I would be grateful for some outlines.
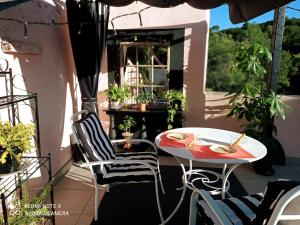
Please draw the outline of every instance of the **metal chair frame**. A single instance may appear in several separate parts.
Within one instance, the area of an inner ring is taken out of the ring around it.
[[[158,185],[158,179],[160,182],[161,189],[163,194],[165,194],[164,188],[161,177],[159,165],[159,161],[157,161],[157,173],[149,163],[139,160],[116,160],[96,161],[90,162],[88,156],[81,147],[81,143],[77,136],[77,132],[74,123],[79,116],[83,114],[87,114],[89,112],[86,110],[82,110],[72,115],[71,120],[71,127],[74,135],[74,139],[77,144],[82,155],[85,161],[86,162],[79,165],[82,167],[88,167],[90,171],[93,175],[93,179],[95,190],[95,221],[99,220],[98,219],[98,215],[99,195],[99,185],[97,182],[97,176],[93,170],[93,166],[100,166],[102,172],[103,166],[109,164],[120,164],[118,163],[127,164],[140,164],[150,169],[154,177],[155,184],[156,198],[159,214],[162,224],[164,224],[164,221],[160,203]],[[132,139],[131,142],[134,143],[146,143],[150,145],[154,150],[157,155],[157,149],[155,145],[151,142],[147,140],[143,139]],[[117,143],[125,143],[126,139],[118,139],[114,140],[110,140],[112,144]],[[107,189],[105,190],[109,190],[109,184]],[[117,182],[120,183],[125,183],[123,182]]]
[[[216,218],[218,222],[217,224],[224,225],[232,225],[231,221],[227,217],[224,213],[219,207],[211,196],[207,191],[203,190],[193,191],[190,202],[190,206],[189,225],[196,225],[197,210],[197,202],[200,195],[207,204]],[[300,196],[300,184],[283,195],[277,203],[275,207],[267,224],[265,225],[276,225],[279,221],[290,220],[300,220],[300,208],[298,215],[291,215],[283,214],[284,210],[291,201]]]

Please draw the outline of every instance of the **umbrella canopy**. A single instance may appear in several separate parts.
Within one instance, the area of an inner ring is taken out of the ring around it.
[[[229,8],[230,16],[232,23],[238,23],[246,21],[258,16],[264,13],[284,5],[295,0],[259,0],[261,1],[253,0],[139,0],[142,2],[149,5],[156,7],[162,7],[164,8],[176,6],[180,4],[186,3],[190,5],[195,8],[202,9],[211,9],[219,6],[223,4],[228,4]],[[108,5],[115,6],[124,6],[132,3],[135,0],[98,0]]]

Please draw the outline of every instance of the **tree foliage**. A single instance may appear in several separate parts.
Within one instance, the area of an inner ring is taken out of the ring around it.
[[[216,91],[236,92],[240,87],[241,82],[245,79],[245,74],[241,72],[233,71],[234,57],[238,52],[240,47],[248,48],[254,44],[258,44],[266,48],[270,49],[272,36],[272,21],[261,24],[255,24],[247,22],[240,28],[232,28],[220,31],[218,26],[215,26],[210,29],[209,48],[208,53],[208,64],[206,89]],[[298,88],[300,84],[300,19],[287,19],[286,22],[281,55],[281,65],[279,77],[279,93],[290,94],[300,94],[300,89]]]
[[[288,107],[281,101],[280,96],[276,95],[273,91],[267,88],[265,80],[266,80],[267,68],[268,64],[272,59],[272,55],[267,48],[257,44],[255,44],[247,48],[241,46],[235,58],[235,63],[234,67],[236,71],[240,71],[246,75],[245,79],[241,84],[238,90],[232,98],[229,103],[230,110],[227,116],[237,117],[240,121],[242,119],[248,121],[244,126],[244,132],[255,138],[268,135],[263,133],[272,121],[274,116],[284,119],[285,117],[284,108]],[[273,132],[276,132],[276,127],[272,126]]]

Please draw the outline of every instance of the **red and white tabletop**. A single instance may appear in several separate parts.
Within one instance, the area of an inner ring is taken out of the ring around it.
[[[188,127],[186,128],[180,128],[169,130],[158,135],[155,139],[156,145],[162,150],[174,156],[194,161],[199,161],[211,163],[230,164],[240,164],[252,162],[261,159],[266,155],[267,151],[266,147],[260,142],[250,137],[246,136],[241,142],[239,147],[237,147],[236,152],[232,153],[214,151],[214,147],[218,145],[225,145],[232,144],[241,134],[239,133],[220,129],[192,127]]]

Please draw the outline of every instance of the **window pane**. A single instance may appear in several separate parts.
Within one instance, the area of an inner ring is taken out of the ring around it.
[[[136,85],[137,82],[136,67],[125,67],[124,76],[124,81],[125,85]]]
[[[167,90],[167,87],[154,87],[153,90],[153,95],[155,99],[164,99],[164,95]]]
[[[154,65],[167,65],[167,58],[168,48],[165,46],[155,46],[154,49]]]
[[[165,85],[167,80],[167,72],[166,68],[154,68],[153,80],[153,84],[156,85]]]
[[[151,46],[139,46],[137,47],[138,51],[138,63],[141,65],[151,65],[152,48]]]
[[[152,84],[151,77],[151,68],[147,67],[139,67],[139,84],[142,85],[150,85]]]
[[[139,90],[139,94],[143,92],[149,93],[152,94],[152,92],[151,87],[140,87]]]
[[[136,86],[132,87],[133,86],[129,87],[131,95],[131,97],[129,97],[127,102],[128,104],[132,104],[136,103],[137,90]]]
[[[124,52],[125,60],[124,58],[126,65],[136,65],[136,47],[134,46],[124,46]]]

